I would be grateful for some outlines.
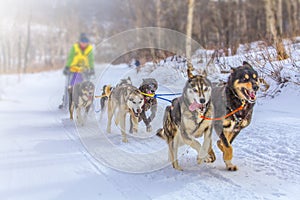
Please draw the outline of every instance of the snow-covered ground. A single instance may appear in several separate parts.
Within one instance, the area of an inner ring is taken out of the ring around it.
[[[242,131],[234,142],[234,155],[233,162],[239,166],[239,170],[235,172],[226,171],[222,160],[222,156],[216,145],[217,136],[213,135],[213,147],[216,153],[217,159],[214,163],[197,165],[195,152],[191,149],[186,147],[182,149],[179,161],[184,170],[183,172],[176,171],[167,162],[167,144],[155,136],[155,130],[161,127],[164,106],[169,103],[160,100],[158,114],[153,124],[153,133],[145,133],[145,127],[141,124],[139,133],[135,136],[129,136],[129,144],[122,144],[118,127],[113,127],[113,133],[109,135],[105,133],[106,123],[106,117],[105,113],[100,118],[100,113],[91,112],[85,127],[78,127],[68,119],[68,112],[56,109],[60,103],[63,90],[64,78],[60,71],[45,73],[22,75],[19,82],[17,76],[11,75],[0,75],[0,200],[19,200],[70,199],[75,200],[90,199],[214,199],[298,199],[300,194],[299,190],[300,182],[300,148],[298,144],[300,140],[300,95],[299,88],[290,85],[283,89],[280,95],[273,99],[259,99],[255,109],[251,125]],[[135,85],[139,85],[143,77],[150,75],[160,81],[159,92],[180,92],[186,79],[178,72],[165,73],[170,69],[159,68],[154,71],[143,72],[137,75],[134,69],[130,69],[125,65],[114,66],[107,69],[107,65],[98,65],[97,70],[97,93],[99,94],[103,84],[116,84],[120,78],[131,76]],[[98,111],[97,99],[95,110]]]

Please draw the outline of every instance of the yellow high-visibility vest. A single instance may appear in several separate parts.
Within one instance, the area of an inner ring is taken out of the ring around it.
[[[88,56],[89,54],[92,50],[92,45],[88,45],[84,50],[83,52],[77,42],[74,46],[75,55],[71,64],[70,69],[71,72],[80,72],[84,71],[84,68],[89,68],[89,61]]]

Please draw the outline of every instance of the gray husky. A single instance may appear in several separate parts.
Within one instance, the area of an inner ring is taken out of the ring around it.
[[[137,88],[131,85],[125,84],[117,87],[113,89],[108,99],[108,117],[107,132],[111,134],[111,124],[112,118],[115,114],[115,122],[117,126],[120,122],[120,126],[122,135],[122,141],[124,142],[128,142],[126,135],[126,131],[125,127],[126,121],[126,117],[127,113],[129,113],[131,122],[133,125],[133,129],[132,129],[135,134],[138,130],[138,122],[140,115],[142,111],[142,107],[144,104],[144,97],[138,89],[139,88]]]
[[[211,100],[211,90],[212,92],[211,82],[206,78],[206,74],[202,75],[192,75],[193,66],[189,63],[188,74],[188,80],[185,85],[182,96],[177,98],[172,101],[172,106],[166,106],[163,123],[163,127],[157,131],[157,135],[162,138],[165,139],[169,147],[169,158],[174,168],[178,170],[182,170],[178,163],[177,154],[179,146],[187,144],[198,152],[197,160],[200,165],[203,162],[212,162],[216,160],[212,147],[212,141],[211,137],[212,133],[212,121],[200,118],[200,116],[212,116],[213,112],[213,106]],[[204,135],[203,146],[195,139]]]

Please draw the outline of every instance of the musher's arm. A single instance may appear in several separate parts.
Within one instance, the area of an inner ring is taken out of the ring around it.
[[[69,52],[69,53],[66,65],[67,69],[68,68],[72,67],[70,66],[75,56],[75,49],[74,45],[73,45]]]

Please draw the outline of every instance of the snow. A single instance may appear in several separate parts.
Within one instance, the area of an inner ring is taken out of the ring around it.
[[[185,171],[180,172],[173,169],[167,161],[167,146],[165,142],[155,136],[155,131],[162,126],[163,111],[168,102],[160,101],[158,114],[153,123],[153,129],[152,133],[146,133],[144,125],[139,124],[139,133],[128,137],[129,143],[125,144],[121,142],[120,130],[113,125],[113,134],[106,134],[106,113],[101,114],[92,111],[85,126],[79,127],[68,119],[68,113],[57,109],[63,93],[64,78],[61,71],[43,73],[22,75],[20,79],[15,75],[0,75],[0,82],[1,89],[0,104],[0,199],[17,200],[36,199],[40,200],[51,199],[170,199],[298,199],[300,182],[300,148],[298,144],[300,140],[300,110],[299,106],[300,96],[299,88],[290,84],[281,89],[281,93],[274,98],[260,98],[255,108],[252,122],[250,126],[243,130],[234,142],[234,154],[233,163],[238,165],[239,170],[235,172],[226,172],[221,153],[216,146],[217,136],[213,133],[213,145],[217,158],[214,163],[197,165],[195,151],[187,147],[181,148],[179,162]],[[110,84],[114,85],[122,78],[131,77],[135,86],[139,85],[143,77],[155,77],[160,84],[158,93],[165,92],[181,92],[186,79],[181,72],[173,67],[161,66],[154,69],[150,66],[138,74],[134,68],[130,68],[126,65],[111,66],[103,64],[96,67],[97,75],[94,81],[97,87],[96,94],[99,94],[104,84]],[[95,110],[99,109],[98,100],[95,100]]]

